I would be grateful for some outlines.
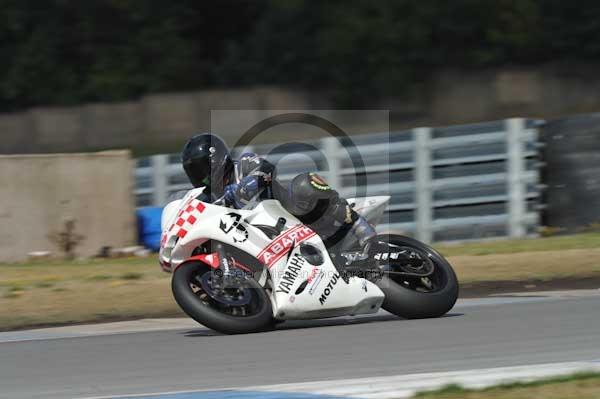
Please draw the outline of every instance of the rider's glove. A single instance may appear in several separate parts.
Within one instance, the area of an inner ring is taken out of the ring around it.
[[[237,203],[236,198],[237,200],[237,194],[239,186],[238,184],[231,184],[224,187],[224,199],[227,205],[230,206],[235,206]]]

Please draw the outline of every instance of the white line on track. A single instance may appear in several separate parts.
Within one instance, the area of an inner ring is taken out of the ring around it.
[[[483,369],[433,373],[424,373],[408,375],[368,378],[280,385],[264,387],[254,387],[253,390],[271,392],[308,392],[317,394],[358,398],[378,399],[409,398],[418,392],[437,389],[450,384],[457,384],[467,388],[482,388],[495,385],[520,381],[528,381],[586,371],[600,371],[600,361],[560,363]]]
[[[590,361],[544,364],[484,369],[388,376],[340,380],[330,380],[300,383],[224,389],[220,392],[233,392],[296,393],[334,396],[339,397],[369,399],[391,399],[408,398],[419,392],[437,389],[450,384],[457,384],[467,388],[483,388],[500,384],[516,382],[524,382],[588,371],[600,372],[600,360]],[[200,399],[208,398],[202,394],[210,391],[204,390],[196,391],[177,391],[115,396],[86,397],[81,399],[138,398],[152,397],[159,398],[165,396],[171,397],[184,394],[186,398],[196,397]]]

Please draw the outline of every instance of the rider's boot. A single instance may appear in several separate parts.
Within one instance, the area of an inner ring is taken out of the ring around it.
[[[378,254],[384,257],[389,256],[390,248],[388,244],[377,239],[377,233],[373,226],[362,216],[358,215],[358,217],[350,230],[350,232],[358,242],[362,250],[362,252],[357,259],[364,260],[374,257]],[[408,254],[403,251],[395,255],[394,259],[408,258]]]
[[[367,260],[373,253],[383,250],[387,250],[387,244],[381,243],[377,240],[377,233],[374,227],[361,215],[355,214],[354,221],[352,226],[349,231],[352,239],[350,242],[358,242],[361,249],[361,253],[356,260]]]
[[[358,217],[349,232],[355,237],[359,244],[362,249],[375,238],[377,234],[373,226],[362,216],[358,215]]]

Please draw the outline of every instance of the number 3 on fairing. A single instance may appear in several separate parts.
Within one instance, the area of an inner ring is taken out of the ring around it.
[[[234,213],[228,213],[222,217],[218,227],[226,234],[232,233],[234,241],[240,243],[246,241],[248,237],[248,233],[245,227],[240,224],[241,215]]]

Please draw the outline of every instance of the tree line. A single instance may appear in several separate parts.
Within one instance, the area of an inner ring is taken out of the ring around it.
[[[591,62],[600,59],[600,2],[589,0],[329,0],[325,1],[277,0],[164,1],[150,0],[0,0],[0,111],[7,112],[38,105],[70,105],[86,102],[128,100],[150,93],[273,84],[330,90],[342,106],[357,105],[381,96],[404,94],[429,78],[438,68],[453,67],[467,70],[503,65],[532,65],[549,62]]]

